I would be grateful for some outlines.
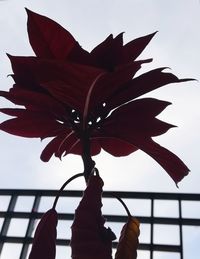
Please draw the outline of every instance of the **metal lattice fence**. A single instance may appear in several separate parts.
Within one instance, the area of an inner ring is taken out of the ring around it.
[[[134,213],[141,223],[141,236],[138,254],[138,259],[155,259],[164,257],[156,257],[156,253],[169,254],[168,258],[188,259],[184,257],[184,238],[183,227],[190,226],[200,227],[200,218],[195,215],[195,205],[193,209],[189,209],[191,204],[196,203],[200,204],[200,194],[186,194],[164,193],[128,192],[115,192],[115,194],[125,200],[128,205]],[[14,244],[18,246],[18,253],[11,258],[18,258],[23,259],[27,258],[33,238],[33,234],[35,229],[36,223],[41,217],[44,211],[51,207],[52,200],[58,192],[54,190],[30,190],[8,189],[4,189],[0,191],[0,258],[10,259],[6,255],[5,247],[9,244]],[[59,199],[63,200],[60,204],[61,212],[58,211],[58,219],[63,223],[72,223],[74,215],[73,213],[74,209],[72,205],[77,203],[82,195],[82,191],[64,191]],[[116,201],[111,196],[111,192],[103,192],[104,201],[108,203],[104,215],[107,220],[107,225],[111,224],[118,231],[127,219],[126,215],[118,209]],[[58,235],[57,242],[57,247],[69,247],[70,238],[70,234],[68,236],[64,235]],[[113,242],[113,248],[116,248],[118,242]],[[70,225],[68,231],[66,227],[64,231],[70,233]],[[16,232],[17,228],[20,232],[23,227],[23,233]],[[28,198],[26,202],[22,199]],[[19,219],[22,224],[20,228]],[[173,254],[177,255],[174,257],[170,256]],[[161,232],[165,229],[165,233]],[[175,235],[177,237],[174,242]],[[61,258],[58,253],[58,258]]]

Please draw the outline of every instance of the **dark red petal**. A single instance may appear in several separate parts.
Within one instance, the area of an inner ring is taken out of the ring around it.
[[[63,131],[64,127],[63,124],[60,123],[55,120],[54,120],[47,118],[31,116],[30,117],[26,116],[25,117],[21,117],[8,120],[0,124],[0,130],[2,130],[8,133],[19,136],[32,138],[35,137],[43,138],[53,136],[54,136],[59,133],[57,132]]]
[[[47,145],[42,152],[40,157],[42,161],[47,162],[49,161],[53,154],[55,154],[59,148],[59,147],[64,140],[69,133],[70,135],[71,130],[70,129],[66,129],[65,132],[66,133],[60,134],[51,140]]]
[[[42,85],[49,93],[50,94],[61,103],[79,111],[81,111],[84,109],[85,99],[86,98],[84,93],[75,87],[74,87],[71,85],[66,84],[64,81],[60,81],[59,80],[55,81],[51,81],[46,83],[44,83]]]
[[[156,116],[160,114],[167,106],[171,104],[170,102],[157,99],[153,98],[141,98],[128,103],[124,105],[113,111],[112,115],[113,117],[117,116],[118,117],[122,116],[123,118],[121,119],[131,119],[128,117],[124,117],[125,114],[130,112],[131,110],[132,114],[131,117],[137,117],[138,119],[141,117],[145,117],[145,118],[149,117],[151,118]]]
[[[15,108],[0,108],[0,112],[1,112],[8,115],[17,117],[21,117],[25,119],[29,118],[34,119],[43,119],[45,120],[50,119],[54,119],[54,117],[51,113],[38,111],[33,111],[25,109]]]
[[[132,60],[135,60],[142,52],[154,36],[156,33],[155,31],[154,33],[138,38],[131,41],[126,44],[123,48],[123,62],[126,63]]]
[[[70,153],[72,154],[81,155],[83,151],[82,146],[80,139],[78,139],[75,133],[69,129],[66,129],[63,134],[61,134],[56,137],[50,141],[43,151],[41,155],[41,160],[45,162],[49,161],[53,154],[61,159],[62,156],[65,156]],[[101,146],[100,146],[98,141],[94,139],[95,140],[91,140],[91,148],[90,153],[91,151],[91,156],[97,155],[101,150]]]
[[[37,57],[55,58],[60,59],[66,59],[69,54],[73,48],[77,43],[71,34],[56,22],[42,15],[37,14],[27,9],[26,8],[28,16],[28,23],[27,23],[29,39],[31,45]]]
[[[137,150],[139,149],[133,145],[129,143],[116,138],[100,138],[99,141],[101,145],[102,148],[107,152],[114,156],[118,157],[122,156],[126,156],[132,153]]]
[[[53,114],[57,116],[63,116],[67,117],[68,115],[67,111],[67,107],[65,107],[55,99],[48,95],[43,93],[39,93],[22,89],[13,87],[15,88],[10,89],[10,92],[0,91],[0,96],[1,96],[18,105],[22,105],[31,110],[46,111]]]
[[[74,145],[79,142],[79,140],[76,135],[76,134],[72,129],[69,133],[69,135],[68,133],[60,144],[58,148],[55,153],[55,156],[61,158],[64,153],[64,156],[70,153],[71,150]]]
[[[95,156],[99,154],[101,150],[101,146],[98,140],[94,139],[91,139],[91,148],[90,153],[91,151],[91,156]]]
[[[113,138],[117,138],[129,143],[148,154],[149,155],[163,167],[163,168],[175,182],[176,184],[180,181],[187,175],[189,171],[188,167],[184,164],[182,160],[174,154],[165,148],[156,143],[151,139],[149,138],[145,138],[145,136],[139,136],[132,134],[124,134],[124,132],[120,133],[117,134],[113,128],[113,133],[108,134],[107,137]]]
[[[116,67],[114,72],[104,74],[99,80],[96,84],[92,92],[90,104],[90,108],[92,108],[98,105],[108,101],[109,103],[109,97],[114,93],[118,91],[128,82],[133,78],[137,71],[141,68],[141,64],[145,63],[150,62],[153,60],[151,59],[147,59],[149,60],[144,60],[133,62],[131,62],[127,64]]]
[[[26,113],[26,110],[25,109],[13,108],[0,108],[0,112],[4,113],[4,114],[17,117],[23,115],[27,114]]]
[[[28,73],[31,74],[35,81],[40,85],[42,89],[48,90],[50,94],[62,101],[65,94],[66,97],[65,104],[68,103],[68,100],[73,100],[74,98],[74,103],[78,102],[83,109],[88,91],[95,80],[99,75],[106,71],[93,67],[76,64],[68,63],[59,61],[42,59],[31,57],[16,57],[10,56],[11,61],[14,72],[19,75],[23,77],[24,73]],[[59,91],[63,94],[60,96]],[[62,96],[61,100],[58,98]],[[73,107],[78,108],[79,107]]]
[[[96,66],[95,62],[90,54],[90,53],[85,50],[77,43],[71,51],[68,56],[67,59],[68,60],[75,63],[80,64],[92,66],[92,65]]]
[[[164,73],[162,72],[164,68],[159,68],[150,71],[135,78],[128,83],[121,87],[120,91],[116,91],[109,99],[108,102],[107,109],[112,109],[131,100],[151,91],[168,84],[172,83],[176,83],[188,81],[193,79],[179,79],[174,75],[170,73]]]
[[[108,37],[100,44],[91,51],[91,55],[97,65],[98,66],[108,70],[109,71],[113,71],[116,65],[121,64],[122,53],[123,41],[123,33],[120,33],[114,40],[112,34]]]
[[[109,131],[112,135],[129,136],[134,136],[134,138],[141,137],[150,137],[160,135],[166,132],[170,128],[174,126],[164,122],[163,122],[155,118],[159,113],[167,107],[171,103],[151,98],[146,98],[142,99],[139,99],[128,103],[128,104],[121,106],[117,109],[113,111],[109,117],[107,118],[101,128],[108,133]]]
[[[104,227],[105,220],[101,213],[101,209],[102,205],[101,200],[103,181],[99,176],[91,176],[90,178],[82,199],[78,207],[75,212],[75,216],[74,221],[72,227],[72,236],[71,240],[72,254],[72,258],[91,259],[112,259],[112,240],[115,239],[115,235],[111,230]]]
[[[91,138],[90,141],[90,152],[91,156],[95,156],[100,153],[101,149],[101,147],[99,141],[96,139]],[[77,140],[74,144],[70,149],[68,152],[69,153],[77,155],[82,155],[83,151],[82,144],[80,140]]]
[[[57,216],[57,212],[53,209],[51,209],[44,214],[37,227],[34,237],[32,248],[29,257],[29,259],[55,259],[56,251],[56,235],[57,235],[56,231],[57,221],[58,221]]]
[[[146,139],[142,142],[138,143],[138,147],[149,155],[160,164],[175,182],[176,184],[184,178],[188,174],[190,170],[188,168],[179,157],[178,157],[174,154],[165,148],[161,146],[152,140],[150,139]]]

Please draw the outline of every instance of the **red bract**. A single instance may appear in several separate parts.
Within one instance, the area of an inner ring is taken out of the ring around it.
[[[51,209],[45,213],[42,218],[38,225],[35,233],[32,247],[31,252],[29,256],[29,259],[55,259],[56,251],[56,228],[58,219],[57,218],[57,212],[53,209]]]
[[[123,33],[114,38],[110,35],[89,53],[81,47],[70,33],[58,24],[48,18],[27,10],[28,14],[28,31],[30,43],[36,55],[35,57],[19,57],[9,56],[12,64],[14,84],[9,92],[1,91],[0,95],[18,105],[25,107],[21,109],[1,109],[2,112],[15,117],[2,123],[0,129],[13,134],[26,137],[38,137],[42,138],[53,137],[40,156],[43,161],[48,161],[54,153],[58,158],[69,153],[83,155],[86,141],[89,146],[91,156],[98,154],[102,148],[114,156],[124,156],[141,149],[152,157],[163,167],[176,183],[182,179],[189,171],[185,164],[175,155],[153,141],[152,137],[165,133],[172,125],[159,120],[155,117],[168,106],[168,102],[150,98],[135,99],[146,93],[170,83],[184,82],[190,79],[179,79],[173,74],[163,72],[164,68],[158,68],[137,76],[137,72],[143,63],[151,62],[153,59],[141,60],[135,60],[145,48],[155,33],[136,39],[123,45]]]
[[[112,240],[116,238],[113,232],[108,228],[104,227],[105,220],[101,213],[101,209],[102,205],[101,200],[103,183],[102,179],[98,176],[92,175],[89,179],[87,187],[85,191],[82,199],[78,207],[75,212],[75,216],[74,221],[72,227],[72,236],[71,240],[72,256],[73,259],[112,259]]]

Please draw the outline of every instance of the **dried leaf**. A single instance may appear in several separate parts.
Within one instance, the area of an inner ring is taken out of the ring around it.
[[[139,224],[138,220],[132,217],[129,217],[127,223],[123,226],[120,237],[115,256],[115,259],[136,259],[137,257],[137,251],[139,243],[138,238],[140,232],[139,229]]]
[[[112,240],[116,238],[114,234],[108,227],[108,229],[104,227],[105,220],[101,212],[101,207],[102,205],[101,200],[103,181],[99,176],[91,176],[87,187],[85,191],[82,199],[78,207],[75,212],[75,216],[74,221],[72,227],[72,236],[71,240],[72,256],[73,259],[112,259]]]

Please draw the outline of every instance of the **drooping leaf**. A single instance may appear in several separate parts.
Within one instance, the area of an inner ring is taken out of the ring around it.
[[[115,256],[115,259],[136,259],[137,257],[137,251],[139,243],[138,238],[138,237],[140,233],[139,226],[139,222],[136,218],[130,217],[129,216],[127,223],[123,226],[120,237]]]
[[[97,176],[92,175],[90,178],[82,199],[78,207],[75,212],[75,216],[74,221],[72,227],[72,236],[71,240],[72,256],[73,259],[79,258],[80,259],[112,259],[112,240],[116,238],[112,231],[104,227],[105,220],[101,212],[101,205],[102,207],[101,199],[103,182],[101,178]]]
[[[142,142],[141,140],[141,144],[138,145],[139,148],[151,156],[154,160],[158,162],[170,176],[175,182],[176,184],[182,180],[189,172],[190,171],[180,158],[167,149],[158,144],[154,141],[152,139],[146,140],[146,139]]]
[[[29,257],[29,259],[55,259],[56,251],[56,238],[57,232],[56,234],[57,218],[57,212],[53,209],[51,209],[45,213],[41,219],[39,223],[35,232],[32,248]]]

